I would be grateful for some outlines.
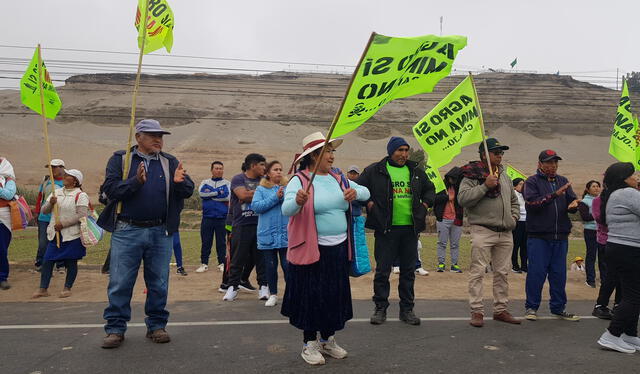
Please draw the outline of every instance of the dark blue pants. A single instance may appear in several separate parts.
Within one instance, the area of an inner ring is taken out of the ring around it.
[[[586,246],[585,264],[586,276],[586,281],[589,283],[595,283],[596,277],[595,267],[596,259],[597,257],[598,264],[598,268],[600,275],[601,284],[604,283],[604,279],[606,276],[606,263],[603,258],[604,254],[604,248],[597,245],[597,234],[596,230],[584,229],[583,233]]]
[[[11,241],[12,235],[11,231],[7,228],[4,224],[0,223],[0,281],[6,281],[8,278],[9,272],[8,251],[9,245]]]
[[[217,260],[219,265],[225,263],[226,251],[226,239],[225,218],[210,218],[202,217],[201,226],[200,230],[202,247],[201,248],[201,264],[208,264],[215,234]]]
[[[176,266],[179,268],[183,266],[182,255],[182,250],[180,238],[180,234],[177,230],[173,235],[173,250],[176,262]]]
[[[48,289],[53,271],[54,263],[63,263],[66,268],[66,277],[64,287],[70,289],[73,287],[78,272],[77,259],[72,260],[52,261],[46,261],[42,262],[40,288]]]
[[[549,240],[529,237],[527,241],[528,257],[528,271],[526,279],[526,299],[525,308],[538,310],[540,306],[543,287],[547,276],[549,280],[550,298],[550,309],[551,313],[558,314],[564,311],[567,300],[565,289],[566,283],[568,240]]]
[[[260,250],[264,256],[265,269],[268,286],[270,294],[277,295],[278,291],[277,285],[278,281],[278,256],[281,267],[282,267],[285,278],[286,280],[287,263],[288,265],[286,258],[287,248],[280,248],[278,249],[274,249]]]
[[[38,267],[43,265],[43,258],[45,254],[47,246],[49,242],[47,235],[47,228],[50,222],[46,221],[37,220],[38,228],[38,248],[35,261],[35,266]],[[64,268],[64,261],[60,260],[61,261],[55,261],[56,269]]]

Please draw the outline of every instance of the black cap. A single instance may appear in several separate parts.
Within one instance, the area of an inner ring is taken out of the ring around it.
[[[509,149],[509,147],[505,145],[500,144],[500,142],[495,138],[487,138],[486,141],[487,146],[489,151],[496,150],[496,149],[507,150]],[[484,152],[484,143],[480,143],[479,150],[480,154]]]
[[[554,151],[549,149],[542,151],[539,155],[539,161],[541,162],[545,162],[553,160],[562,160],[562,158]]]

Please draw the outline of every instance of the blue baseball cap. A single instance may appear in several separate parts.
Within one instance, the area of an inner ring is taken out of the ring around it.
[[[163,129],[158,121],[153,119],[143,119],[135,125],[136,134],[143,132],[148,133],[152,133],[171,134],[171,132]]]

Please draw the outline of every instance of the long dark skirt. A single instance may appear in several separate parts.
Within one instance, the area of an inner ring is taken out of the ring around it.
[[[286,276],[286,285],[281,314],[290,318],[290,324],[302,330],[315,331],[337,331],[344,328],[345,322],[353,318],[353,314],[349,275],[348,249],[346,241],[335,246],[320,246],[320,261],[310,265],[294,265],[290,263]]]

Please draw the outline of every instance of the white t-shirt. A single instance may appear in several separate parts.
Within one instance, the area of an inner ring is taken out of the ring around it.
[[[58,211],[61,219],[72,219],[76,217],[76,206],[89,207],[89,198],[87,194],[83,192],[78,188],[69,189],[63,188],[57,188],[55,192],[57,200]],[[80,224],[79,222],[75,224],[61,229],[61,234],[64,242],[71,241],[80,238]],[[53,216],[47,229],[47,236],[48,240],[53,240],[55,237],[55,220]],[[46,202],[50,202],[51,195],[49,195]],[[77,203],[76,200],[76,196],[78,196]]]

